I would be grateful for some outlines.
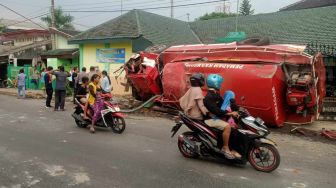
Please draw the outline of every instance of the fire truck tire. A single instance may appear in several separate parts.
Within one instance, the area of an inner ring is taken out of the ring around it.
[[[268,37],[252,37],[248,38],[242,41],[236,43],[239,45],[251,45],[258,46],[269,45],[270,43],[270,38]]]

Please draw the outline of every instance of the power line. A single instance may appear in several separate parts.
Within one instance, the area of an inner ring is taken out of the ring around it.
[[[32,20],[38,18],[48,15],[50,13],[43,13],[43,14],[33,17],[20,21],[14,23],[9,25],[6,25],[6,27],[12,26],[22,23]]]
[[[140,4],[135,6],[134,3],[127,3],[123,2],[126,0],[121,0],[122,2],[122,7],[125,8],[127,8],[126,7],[130,9],[132,7],[138,7],[136,8],[142,7],[146,7],[154,5],[157,5],[170,4],[170,2],[159,2],[158,0],[152,1],[146,1],[141,3],[141,6]],[[120,4],[114,4],[116,5],[106,6],[90,7],[84,6],[86,7],[80,7],[76,6],[77,10],[80,9],[96,9],[105,8],[116,7],[120,7]],[[193,1],[191,0],[182,0],[180,1],[176,1],[176,3],[179,2]],[[146,4],[150,4],[151,5],[146,5]],[[132,6],[127,6],[130,5]]]
[[[218,0],[216,1],[210,1],[198,3],[193,3],[180,5],[166,6],[156,7],[142,8],[137,10],[143,10],[160,9],[172,8],[183,7],[197,5],[209,4],[210,3],[222,2],[222,0]],[[66,10],[63,12],[120,12],[120,10]],[[123,10],[126,11],[131,11],[132,9],[128,10]]]
[[[1,6],[11,11],[12,12],[13,12],[18,15],[24,18],[28,21],[29,21],[38,26],[42,28],[43,29],[47,29],[45,28],[39,24],[33,21],[31,20],[33,19],[28,18],[25,16],[19,13],[12,9],[7,6],[0,3],[0,7]]]
[[[78,6],[85,5],[89,6],[88,9],[89,7],[90,9],[90,5],[95,5],[110,4],[115,4],[117,6],[119,5],[121,0],[116,0],[118,1],[110,2],[112,1],[106,2],[108,1],[103,2],[87,3],[82,3],[79,5],[78,3],[76,4],[63,4],[62,2],[62,7],[67,7],[74,6],[78,7]],[[141,2],[141,4],[147,4],[153,2],[158,2],[163,0],[152,0],[150,1]],[[123,3],[125,4],[132,5],[136,4],[134,2],[132,3]],[[126,1],[129,2],[133,0],[131,0]],[[109,6],[104,6],[107,7],[111,7]],[[124,2],[127,0],[123,0]]]

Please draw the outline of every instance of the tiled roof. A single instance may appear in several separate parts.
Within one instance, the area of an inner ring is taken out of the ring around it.
[[[272,43],[286,44],[306,44],[312,41],[327,44],[336,45],[336,6],[329,6],[331,7],[326,7],[293,11],[288,11],[265,14],[254,15],[252,16],[239,17],[238,31],[241,31],[246,33],[248,37],[255,36],[266,36],[270,37]],[[204,43],[213,43],[217,38],[224,37],[230,32],[235,31],[235,18],[224,18],[222,19],[218,19],[203,21],[198,21],[191,23],[191,27]]]
[[[76,43],[76,41],[89,40],[104,40],[109,39],[132,38],[136,38],[141,36],[148,40],[154,44],[164,44],[166,45],[199,43],[196,36],[194,36],[192,31],[187,23],[182,21],[154,14],[139,10],[133,10],[125,14],[88,30],[77,35],[70,40],[71,43]]]
[[[58,30],[72,36],[74,36],[80,33],[80,31],[73,30],[59,29]]]
[[[297,2],[280,9],[280,11],[296,10],[312,8],[315,8],[327,6],[335,6],[336,4],[336,0],[302,0]]]
[[[129,39],[141,37],[148,40],[153,44],[164,44],[168,46],[182,44],[214,43],[216,39],[225,37],[230,32],[235,32],[235,22],[236,18],[232,17],[202,21],[197,21],[189,23],[139,10],[133,10],[123,15],[79,34],[72,38],[69,43],[80,43],[81,41],[100,40],[107,40],[124,38]],[[238,31],[246,33],[247,37],[258,36],[266,36],[270,37],[272,43],[285,44],[306,44],[312,42],[316,42],[336,46],[336,6],[318,8],[292,11],[284,11],[266,14],[261,14],[249,16],[243,16],[239,17],[238,27]]]

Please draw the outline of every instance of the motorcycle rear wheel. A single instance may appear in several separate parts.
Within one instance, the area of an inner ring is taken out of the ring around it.
[[[186,144],[183,140],[179,139],[178,140],[178,146],[179,150],[184,157],[189,158],[198,158],[199,156],[199,154],[195,152],[188,148]],[[194,133],[192,132],[186,132],[181,135],[186,138],[191,142],[197,142],[198,140],[198,138],[194,136]]]
[[[116,133],[120,134],[123,133],[126,127],[126,124],[124,118],[120,117],[113,117],[112,120],[113,122],[111,126],[110,126],[113,132]]]
[[[264,172],[271,172],[278,168],[278,167],[280,163],[280,156],[278,150],[272,145],[263,143],[258,147],[252,147],[248,152],[248,160],[249,162],[256,170]]]

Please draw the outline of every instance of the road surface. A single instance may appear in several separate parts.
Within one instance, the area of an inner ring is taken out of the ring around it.
[[[127,125],[124,134],[118,135],[109,130],[101,129],[97,130],[96,134],[91,134],[85,129],[81,129],[76,127],[70,115],[72,110],[69,103],[65,112],[56,112],[43,107],[44,101],[31,99],[21,100],[13,97],[0,95],[0,188],[12,188],[35,187],[41,188],[62,187],[96,187],[100,188],[113,187],[232,187],[296,188],[301,187],[335,187],[336,167],[336,145],[311,141],[289,135],[273,133],[270,137],[278,143],[281,156],[281,164],[275,172],[269,174],[256,171],[250,165],[239,167],[207,159],[187,159],[182,157],[177,148],[177,138],[170,138],[170,130],[173,122],[167,119],[148,117],[130,116],[126,119]]]

